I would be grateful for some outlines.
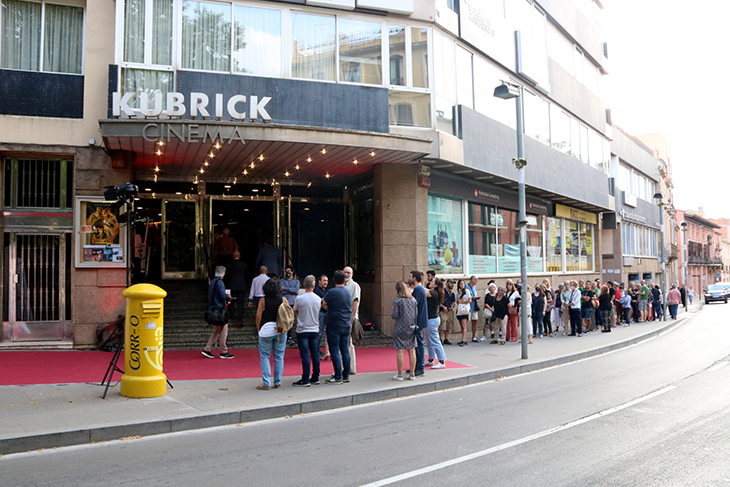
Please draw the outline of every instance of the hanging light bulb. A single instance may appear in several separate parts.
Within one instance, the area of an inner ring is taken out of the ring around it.
[[[371,151],[370,156],[373,157],[376,155],[374,151]]]
[[[322,150],[322,154],[326,154],[326,149],[323,148]]]
[[[353,162],[354,165],[357,165],[358,163],[357,159],[356,158]]]
[[[250,166],[252,169],[255,168],[255,165],[253,161],[250,165]]]
[[[218,142],[216,142],[215,147],[216,149],[220,149],[221,146],[220,145]]]
[[[157,150],[156,153],[157,156],[161,156],[162,154],[161,150]]]
[[[160,171],[159,167],[157,165],[154,170],[156,173]]]
[[[262,153],[259,157],[259,160],[262,161],[264,160],[264,157]]]
[[[311,187],[312,183],[311,180],[307,185],[308,188]]]
[[[329,173],[326,173],[325,177],[329,179],[330,177]]]
[[[204,164],[204,166],[209,166],[209,165],[208,161],[205,161]]]
[[[298,171],[300,168],[301,167],[297,164],[295,167],[296,170]]]
[[[312,160],[311,157],[308,157],[307,160],[308,163],[311,163]]]
[[[244,176],[248,174],[247,171],[248,170],[244,170],[243,172]]]
[[[201,174],[204,173],[204,169],[201,167],[199,171]]]
[[[288,177],[289,176],[289,172],[287,170],[284,175],[286,176],[284,177]]]

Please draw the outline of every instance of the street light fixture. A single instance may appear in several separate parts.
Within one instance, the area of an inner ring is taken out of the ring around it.
[[[513,162],[518,170],[518,190],[519,204],[518,223],[520,230],[520,258],[521,280],[521,319],[522,323],[521,340],[521,359],[527,359],[528,355],[527,312],[527,253],[526,246],[527,236],[526,229],[527,225],[524,171],[527,162],[524,157],[523,126],[523,86],[501,80],[502,84],[494,89],[494,96],[501,99],[516,99],[516,123],[517,145],[517,158],[513,158]]]
[[[657,205],[659,206],[660,212],[660,217],[661,251],[660,256],[662,267],[662,294],[663,298],[662,307],[662,319],[666,321],[667,304],[666,275],[666,255],[664,245],[664,223],[663,196],[661,192],[654,193],[654,199],[658,201]]]

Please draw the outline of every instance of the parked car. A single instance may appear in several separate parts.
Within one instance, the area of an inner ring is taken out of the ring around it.
[[[718,282],[713,285],[716,285],[723,286],[725,290],[726,295],[730,296],[730,282]]]
[[[719,284],[713,284],[708,286],[704,294],[705,303],[709,303],[715,301],[722,301],[727,304],[728,300],[728,295],[726,289],[723,285]]]

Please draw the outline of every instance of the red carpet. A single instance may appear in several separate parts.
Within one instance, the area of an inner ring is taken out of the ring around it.
[[[2,351],[0,355],[0,385],[60,384],[77,383],[100,383],[114,354],[108,352],[94,351]],[[216,359],[210,359],[202,356],[200,350],[192,351],[164,351],[164,372],[170,381],[181,380],[203,380],[253,378],[260,377],[260,365],[258,350],[230,350],[236,357],[231,360],[222,360],[218,358],[218,351],[214,351]],[[357,373],[387,372],[396,370],[396,352],[390,347],[378,348],[357,348]],[[284,362],[284,376],[290,377],[301,376],[301,360],[297,349],[287,349]],[[332,362],[321,362],[321,376],[329,375],[333,373]],[[447,368],[465,368],[469,366],[447,361]],[[118,380],[121,374],[115,372],[114,381]],[[120,368],[123,368],[123,355],[119,360]]]

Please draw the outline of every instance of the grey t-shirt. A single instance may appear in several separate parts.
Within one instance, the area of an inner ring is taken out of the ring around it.
[[[319,332],[319,313],[321,305],[321,298],[316,294],[312,292],[308,293],[306,292],[296,297],[293,308],[297,313],[297,333]]]

